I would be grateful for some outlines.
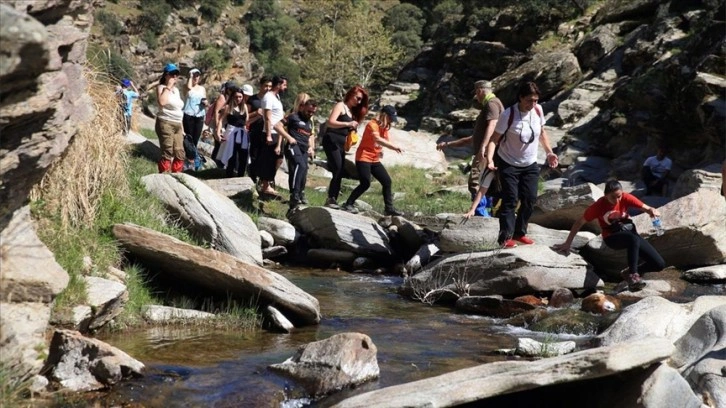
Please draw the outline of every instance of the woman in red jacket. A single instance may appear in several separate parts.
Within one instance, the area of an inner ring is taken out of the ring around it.
[[[653,218],[661,216],[658,210],[646,205],[633,195],[622,191],[622,185],[616,180],[610,180],[605,184],[604,196],[599,199],[585,210],[583,217],[574,224],[565,242],[553,246],[554,250],[567,254],[570,249],[572,241],[579,230],[585,223],[596,219],[602,231],[603,241],[610,249],[627,249],[628,267],[620,274],[628,284],[629,290],[634,291],[642,289],[645,285],[638,272],[640,266],[642,271],[647,272],[662,270],[665,266],[664,260],[652,246],[638,234],[627,212],[629,208],[641,209]],[[639,266],[641,256],[645,262]]]

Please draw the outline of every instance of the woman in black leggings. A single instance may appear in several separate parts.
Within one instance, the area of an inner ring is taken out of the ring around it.
[[[368,95],[365,89],[357,84],[347,92],[343,100],[335,104],[326,123],[327,129],[322,140],[322,145],[327,157],[327,168],[333,175],[328,188],[328,197],[324,205],[332,208],[339,208],[337,201],[340,191],[342,178],[344,174],[345,152],[344,146],[348,132],[357,128],[359,124],[364,118],[368,109]]]
[[[404,215],[393,207],[393,201],[391,185],[391,179],[381,161],[383,154],[382,146],[401,153],[402,149],[390,142],[388,132],[392,123],[397,122],[397,113],[391,105],[385,105],[378,116],[367,124],[359,147],[356,152],[356,166],[361,183],[354,189],[343,207],[344,210],[354,213],[359,212],[354,205],[356,201],[370,186],[372,176],[381,183],[384,202],[384,211],[386,215]]]
[[[649,272],[662,270],[665,266],[665,262],[652,245],[642,238],[637,232],[627,213],[629,208],[636,208],[641,209],[653,218],[661,216],[658,210],[642,203],[639,199],[628,193],[623,192],[621,184],[616,180],[611,180],[606,183],[604,191],[605,195],[587,208],[582,218],[574,224],[565,242],[552,247],[559,252],[568,253],[572,242],[576,234],[583,225],[596,218],[602,230],[603,241],[609,248],[618,250],[627,248],[628,268],[621,273],[624,280],[628,283],[629,289],[633,291],[642,289],[645,285],[638,272]],[[640,263],[641,257],[644,262]]]

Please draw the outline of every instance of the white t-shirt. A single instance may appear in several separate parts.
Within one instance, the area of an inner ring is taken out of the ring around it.
[[[184,102],[181,98],[178,88],[172,86],[171,91],[168,95],[167,104],[161,107],[161,108],[157,115],[159,119],[165,120],[170,122],[181,123],[183,119],[183,110]],[[166,86],[160,84],[157,89],[160,89]]]
[[[262,110],[270,110],[272,114],[270,126],[272,135],[277,133],[274,129],[274,125],[276,124],[284,118],[284,112],[282,104],[276,93],[270,91],[265,94],[262,100],[261,104]],[[265,120],[267,119],[265,114]]]
[[[671,170],[672,166],[672,161],[668,157],[664,157],[663,160],[658,160],[657,156],[651,156],[644,161],[643,167],[650,167],[651,172],[654,176],[658,178],[662,178],[667,172]]]
[[[500,142],[497,154],[507,163],[516,167],[526,167],[536,162],[540,136],[544,125],[544,118],[537,113],[542,111],[541,107],[538,105],[528,112],[520,112],[517,104],[512,107],[506,109],[500,116],[494,131],[502,135],[507,129],[508,123],[510,115],[514,115],[511,126]]]

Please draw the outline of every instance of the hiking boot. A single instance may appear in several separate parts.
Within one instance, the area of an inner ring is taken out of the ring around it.
[[[523,236],[519,237],[513,239],[525,245],[531,245],[535,243],[534,241],[526,236]]]
[[[628,274],[629,270],[624,270],[626,271],[621,272],[621,276],[626,283],[629,291],[634,292],[642,290],[647,284],[643,281],[638,273],[629,273]]]
[[[509,240],[504,241],[501,245],[503,249],[507,249],[514,248],[518,246],[517,242],[512,239],[507,239]]]
[[[352,204],[347,203],[342,206],[342,210],[349,212],[353,214],[358,214],[359,212],[359,210]]]
[[[328,197],[324,205],[326,207],[333,209],[340,209],[340,207],[335,199],[331,197]]]
[[[388,216],[403,216],[404,214],[403,212],[399,211],[394,208],[387,208],[389,209],[385,209],[384,213]]]
[[[301,196],[300,202],[305,205],[309,205],[309,203],[307,199],[304,194],[302,195]]]

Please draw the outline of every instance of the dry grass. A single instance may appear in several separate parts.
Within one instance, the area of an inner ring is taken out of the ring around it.
[[[78,133],[71,141],[64,158],[56,163],[31,193],[32,200],[41,200],[47,209],[60,217],[62,229],[93,224],[103,193],[113,190],[121,194],[127,194],[129,189],[126,177],[126,159],[127,145],[122,134],[122,125],[117,98],[111,80],[98,72],[94,72],[87,68],[84,72],[88,86],[87,90],[91,98],[95,112],[94,118],[80,128]]]

